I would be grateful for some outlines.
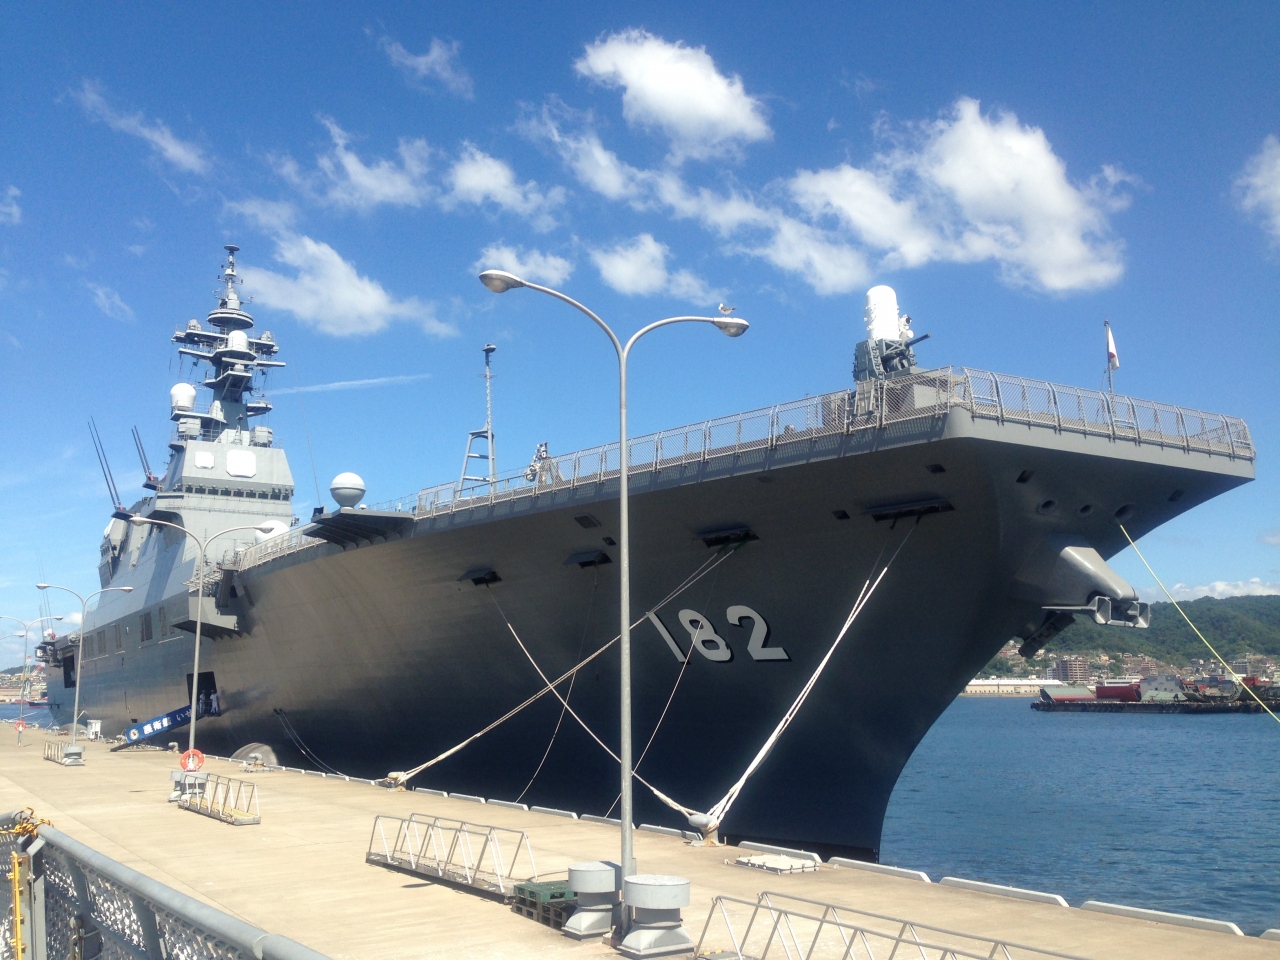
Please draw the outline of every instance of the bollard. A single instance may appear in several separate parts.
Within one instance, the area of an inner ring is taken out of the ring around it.
[[[616,863],[595,861],[571,864],[568,871],[568,884],[577,896],[577,908],[561,930],[564,935],[579,940],[606,936],[620,920],[619,890],[622,870]]]
[[[693,952],[694,943],[682,925],[680,909],[690,903],[690,881],[684,878],[660,875],[635,875],[624,879],[623,903],[634,911],[633,923],[617,950],[625,955],[634,958],[646,958]]]

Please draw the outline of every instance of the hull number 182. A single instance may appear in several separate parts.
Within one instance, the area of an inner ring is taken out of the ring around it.
[[[681,609],[678,614],[679,621],[689,635],[690,650],[697,650],[703,657],[713,662],[730,662],[735,654],[727,640],[718,634],[714,626],[706,616],[692,609]],[[755,661],[790,661],[790,656],[783,648],[768,646],[769,628],[763,617],[749,606],[733,605],[726,609],[726,618],[732,626],[745,626],[745,621],[750,621],[751,632],[746,647],[747,654]],[[684,664],[688,655],[655,612],[651,611],[646,615],[679,662]]]

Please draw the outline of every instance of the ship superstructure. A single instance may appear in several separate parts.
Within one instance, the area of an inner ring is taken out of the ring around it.
[[[917,367],[912,330],[888,287],[870,291],[852,388],[631,440],[634,719],[641,776],[689,808],[706,811],[742,773],[831,649],[868,578],[893,561],[799,712],[743,789],[720,834],[876,857],[885,807],[903,765],[935,719],[1011,636],[1029,656],[1079,615],[1125,629],[1144,626],[1147,607],[1105,561],[1125,545],[1120,523],[1135,537],[1253,477],[1253,446],[1243,421],[1157,403],[968,369]],[[191,682],[218,693],[221,714],[200,721],[199,744],[209,753],[248,751],[372,778],[410,769],[467,741],[414,782],[452,791],[607,815],[617,796],[617,765],[546,690],[542,673],[603,742],[617,742],[617,444],[554,457],[542,450],[530,469],[494,477],[480,472],[366,509],[359,478],[344,473],[332,488],[339,505],[290,528],[292,480],[283,453],[251,418],[268,408],[251,387],[277,351],[269,334],[250,339],[251,321],[236,297],[232,259],[218,309],[175,337],[185,355],[209,366],[209,409],[198,412],[190,390],[174,388],[172,457],[156,492],[113,519],[104,544],[104,581],[138,587],[128,598],[103,602],[86,629],[80,705],[111,734],[189,701]],[[172,520],[204,536],[238,523],[277,522],[277,534],[222,543],[205,597],[192,596],[194,551],[184,538],[127,524],[130,513]],[[45,655],[64,664],[50,679],[50,706],[60,723],[69,720],[77,651],[64,644]],[[190,677],[195,603],[212,629],[198,679]],[[651,823],[687,824],[637,786],[637,816]],[[483,436],[493,469],[491,417]]]

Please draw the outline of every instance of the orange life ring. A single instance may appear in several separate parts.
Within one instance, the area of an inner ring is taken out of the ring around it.
[[[23,731],[27,728],[27,724],[21,720],[16,720],[14,723],[14,729],[19,732]]]
[[[181,756],[180,761],[181,768],[187,772],[195,772],[202,768],[205,758],[202,752],[198,750],[193,749],[185,751]]]

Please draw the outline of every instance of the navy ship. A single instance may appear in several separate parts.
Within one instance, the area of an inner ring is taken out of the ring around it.
[[[904,764],[939,715],[1011,637],[1028,657],[1080,615],[1124,629],[1145,627],[1149,610],[1105,560],[1126,545],[1121,523],[1135,538],[1253,477],[1254,446],[1241,419],[973,369],[918,367],[913,334],[889,287],[870,290],[851,384],[801,400],[632,439],[630,449],[635,752],[639,777],[693,810],[708,810],[744,771],[829,653],[826,670],[719,825],[722,836],[876,859],[885,807]],[[618,764],[583,728],[617,747],[618,445],[552,456],[543,448],[526,471],[467,471],[475,457],[493,467],[492,425],[473,433],[461,478],[373,507],[356,475],[334,481],[335,505],[301,522],[293,517],[294,481],[284,452],[254,419],[271,409],[260,387],[280,348],[268,331],[257,337],[237,290],[235,248],[229,246],[217,308],[173,334],[180,355],[209,372],[203,382],[172,387],[168,466],[132,507],[117,505],[100,544],[100,584],[135,588],[103,595],[82,633],[44,647],[54,720],[69,723],[77,683],[83,717],[101,720],[104,734],[165,741],[184,738],[150,722],[199,697],[198,745],[209,754],[259,753],[269,760],[378,779],[448,753],[412,784],[601,815],[616,809]],[[637,785],[636,821],[685,826],[681,816]],[[195,539],[144,519],[171,522],[203,539],[230,527],[250,527],[213,540],[202,571]],[[880,582],[834,654],[833,645],[870,577]],[[196,619],[204,632],[199,676],[191,676]]]

